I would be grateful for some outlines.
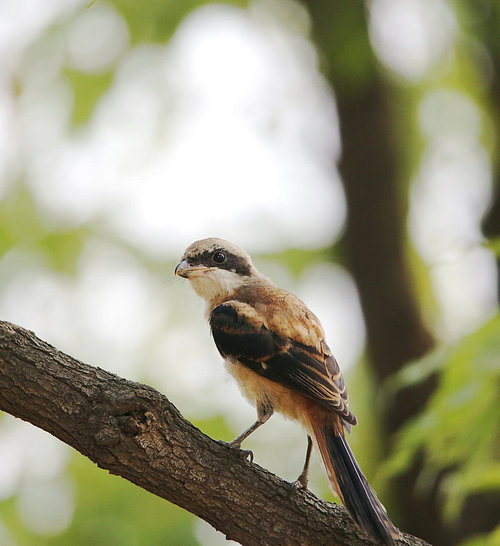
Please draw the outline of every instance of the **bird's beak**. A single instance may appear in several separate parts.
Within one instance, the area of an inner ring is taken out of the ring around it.
[[[189,278],[190,274],[197,272],[202,272],[209,271],[211,268],[201,265],[196,265],[190,264],[187,260],[183,260],[176,266],[174,274],[180,276],[180,277]]]

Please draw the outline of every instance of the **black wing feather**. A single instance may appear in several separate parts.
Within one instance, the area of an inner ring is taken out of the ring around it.
[[[347,423],[356,424],[356,419],[347,406],[347,395],[338,365],[333,356],[321,353],[315,348],[289,338],[285,339],[272,332],[263,323],[256,327],[229,302],[215,307],[210,316],[210,325],[216,346],[223,357],[238,361],[263,377],[287,387],[339,413]]]
[[[258,330],[242,318],[234,307],[228,304],[223,304],[215,308],[212,312],[210,318],[210,324],[213,336],[217,347],[219,351],[224,358],[229,357],[235,358],[245,357],[256,361],[273,355],[276,350],[276,342],[275,337],[268,329],[263,326]]]

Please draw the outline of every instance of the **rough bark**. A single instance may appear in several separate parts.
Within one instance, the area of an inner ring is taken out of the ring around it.
[[[205,435],[183,418],[167,398],[149,386],[129,381],[96,367],[85,364],[61,352],[38,338],[31,332],[9,323],[0,321],[0,409],[40,427],[74,448],[103,468],[201,517],[232,540],[245,544],[350,545],[374,544],[353,523],[343,508],[320,500],[308,491],[292,491],[289,484],[255,464],[241,458],[235,451]],[[409,535],[403,535],[400,544],[422,545],[427,543]]]

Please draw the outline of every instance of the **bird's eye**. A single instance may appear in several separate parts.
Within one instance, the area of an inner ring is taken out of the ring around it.
[[[223,252],[219,251],[218,251],[213,254],[212,258],[214,262],[219,264],[223,263],[226,259],[226,256]]]

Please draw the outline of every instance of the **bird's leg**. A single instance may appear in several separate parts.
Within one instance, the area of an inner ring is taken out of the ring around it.
[[[239,448],[241,447],[241,443],[251,434],[261,426],[266,421],[260,422],[262,421],[258,420],[241,434],[234,439],[233,441],[229,442],[228,441],[228,445],[235,448]]]
[[[241,434],[232,441],[226,444],[232,448],[239,449],[241,454],[243,458],[250,458],[251,461],[253,461],[253,453],[249,450],[245,450],[241,449],[241,445],[244,440],[251,434],[266,422],[270,418],[273,413],[273,409],[270,405],[261,404],[257,406],[257,416],[258,418],[256,422]]]
[[[302,487],[307,489],[308,484],[308,480],[309,466],[312,449],[312,439],[308,434],[308,443],[306,453],[306,457],[303,469],[300,475],[297,479],[292,485],[292,489],[295,490]]]

